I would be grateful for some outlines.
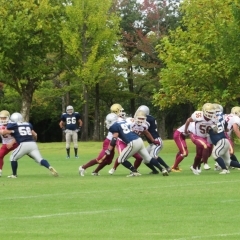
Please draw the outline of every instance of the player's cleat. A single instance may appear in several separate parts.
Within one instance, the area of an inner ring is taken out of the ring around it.
[[[207,170],[211,169],[211,168],[206,162],[204,165],[204,169]]]
[[[57,171],[52,167],[50,165],[49,169],[52,174],[52,175],[57,177],[58,175]]]
[[[95,176],[99,176],[100,174],[96,172],[92,172],[91,175]]]
[[[165,176],[169,176],[169,174],[167,170],[165,169],[162,170],[162,175]]]
[[[75,157],[77,160],[79,158],[77,154]]]
[[[197,169],[194,169],[192,165],[190,168],[192,171],[194,175],[200,175]]]
[[[174,169],[180,171],[181,173],[182,169],[179,167],[180,166],[174,168]],[[172,165],[171,169],[173,169],[173,167]]]
[[[112,175],[116,170],[113,168],[109,170],[108,173]]]
[[[159,172],[157,171],[153,171],[148,174],[159,174]]]
[[[218,174],[226,174],[230,173],[230,171],[226,169],[224,169]]]
[[[171,171],[174,172],[182,172],[176,168],[172,168]]]
[[[70,156],[66,156],[66,159],[70,159]]]
[[[15,175],[9,175],[8,178],[17,178],[17,176]]]
[[[202,172],[201,168],[197,168],[198,173],[201,173]]]
[[[219,171],[223,169],[217,164],[219,163],[215,163],[214,168],[215,171]]]
[[[132,172],[128,175],[126,176],[129,177],[135,177],[140,176],[142,175],[138,172]]]
[[[0,178],[2,175],[2,170],[0,170]]]
[[[167,172],[170,173],[172,169],[169,167],[165,170],[169,171]]]
[[[85,169],[81,168],[83,167],[81,165],[79,168],[79,174],[82,176],[84,176]]]

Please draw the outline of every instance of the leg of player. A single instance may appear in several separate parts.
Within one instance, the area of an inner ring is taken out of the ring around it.
[[[11,161],[12,175],[8,176],[8,178],[17,178],[17,174],[18,162],[16,161]]]
[[[49,169],[53,176],[58,176],[58,174],[56,170],[51,166],[47,160],[43,159],[40,161],[40,164],[48,169]]]
[[[90,167],[99,163],[98,162],[96,159],[92,159],[94,160],[91,160],[87,163],[79,167],[79,174],[82,176],[84,176],[85,170]]]

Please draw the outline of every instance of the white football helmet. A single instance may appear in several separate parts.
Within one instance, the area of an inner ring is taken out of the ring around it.
[[[119,116],[115,114],[115,113],[111,113],[107,115],[106,118],[105,122],[106,124],[107,129],[109,129],[116,121],[117,123],[118,117]]]
[[[110,108],[111,113],[114,113],[120,117],[124,118],[126,115],[126,113],[122,111],[124,110],[122,106],[119,104],[113,104]]]
[[[215,103],[213,104],[215,108],[217,113],[221,112],[222,114],[223,112],[223,107],[219,104]]]
[[[21,114],[17,112],[13,113],[10,117],[10,121],[13,122],[18,123],[19,122],[23,122],[23,118]]]
[[[240,107],[236,106],[231,109],[231,113],[239,117],[240,117]]]
[[[141,105],[137,110],[138,111],[139,110],[143,111],[147,116],[148,114],[149,116],[150,112],[149,108],[145,105]]]
[[[134,120],[136,124],[140,126],[141,125],[145,123],[146,121],[146,117],[147,119],[145,112],[141,110],[137,110],[134,116]]]
[[[8,122],[10,118],[10,113],[6,110],[2,110],[0,113],[0,124],[6,125]]]
[[[211,103],[205,103],[202,108],[203,114],[207,119],[213,119],[215,115],[216,111],[216,110],[213,104]]]
[[[73,106],[69,105],[68,107],[67,105],[66,111],[70,116],[74,111],[74,110]]]

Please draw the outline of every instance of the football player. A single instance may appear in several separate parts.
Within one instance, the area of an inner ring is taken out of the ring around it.
[[[14,149],[12,153],[11,154],[10,158],[12,170],[12,175],[8,176],[10,178],[17,178],[18,159],[22,158],[23,156],[27,155],[36,161],[36,162],[50,170],[50,171],[54,176],[58,176],[58,174],[56,170],[51,166],[50,165],[47,160],[43,159],[43,158],[40,153],[36,142],[37,138],[37,135],[32,126],[31,123],[25,122],[24,123],[23,118],[21,114],[17,112],[14,112],[10,117],[10,121],[7,125],[5,130],[0,130],[0,135],[10,134],[15,138],[17,143],[18,143],[18,147]]]
[[[130,118],[126,119],[127,124],[130,130],[134,132],[140,136],[143,135],[147,137],[154,143],[154,141],[155,141],[151,135],[148,131],[148,126],[146,122],[146,115],[143,111],[139,110],[135,112],[134,118]],[[137,153],[132,156],[135,158],[134,164],[134,168],[139,169],[137,168],[141,165],[142,159],[142,158],[139,153]],[[118,159],[116,159],[114,166],[109,172],[111,174],[113,174],[116,170],[119,164]],[[147,163],[144,164],[149,167],[152,171],[154,173],[159,173],[151,164]],[[165,169],[161,168],[161,169],[163,176],[167,176],[169,174],[168,173]],[[122,141],[121,142],[121,151],[126,147],[126,143]]]
[[[117,139],[119,138],[128,145],[121,151],[121,152],[118,158],[118,162],[131,171],[130,175],[127,175],[131,177],[134,176],[139,176],[140,174],[128,160],[128,158],[132,157],[134,154],[138,152],[141,156],[143,158],[143,162],[150,163],[154,165],[155,167],[159,168],[160,166],[158,162],[148,154],[143,141],[138,135],[130,130],[125,120],[119,121],[118,120],[118,116],[113,113],[109,113],[106,118],[107,128],[109,128],[109,130],[113,135],[113,137],[106,152],[106,155],[109,155],[113,149],[116,145]]]
[[[236,161],[232,161],[230,158],[229,147],[230,149],[230,143],[225,133],[227,124],[225,124],[225,121],[222,114],[217,112],[216,116],[216,120],[217,120],[215,124],[211,125],[211,127],[207,130],[209,134],[211,140],[214,145],[212,153],[212,155],[215,160],[221,168],[223,170],[219,173],[221,174],[225,174],[230,173],[228,169],[230,167],[229,166],[240,169],[240,163]]]
[[[231,108],[231,112],[230,114],[226,114],[224,115],[224,119],[227,125],[227,130],[225,133],[230,143],[230,157],[232,161],[234,161],[239,162],[237,158],[234,153],[234,143],[232,139],[232,132],[234,132],[237,137],[240,138],[240,133],[239,129],[240,125],[240,107],[236,107],[238,106]],[[216,162],[215,166],[215,170],[219,170],[221,169]]]
[[[86,169],[94,165],[98,164],[98,166],[92,173],[93,176],[97,176],[99,175],[99,171],[105,167],[106,165],[110,165],[111,164],[115,153],[114,150],[108,155],[105,154],[106,149],[107,150],[111,140],[112,140],[112,134],[113,133],[109,132],[108,133],[104,141],[103,140],[103,145],[102,149],[99,154],[98,157],[79,167],[79,174],[82,176],[84,176],[85,172]],[[113,104],[110,108],[110,111],[118,116],[118,120],[120,120],[124,119],[126,114],[125,113],[123,108],[120,104],[116,103],[117,104]],[[117,143],[119,140],[118,138],[118,140]]]
[[[85,164],[79,167],[79,172],[80,176],[84,176],[85,172],[86,169],[94,165],[98,164],[98,166],[92,173],[93,176],[99,176],[99,171],[105,167],[106,165],[110,165],[111,164],[114,157],[114,148],[109,155],[106,155],[105,153],[112,139],[112,133],[110,132],[108,132],[106,137],[103,142],[102,149],[99,154],[97,158],[91,160]]]
[[[142,105],[137,109],[137,111],[139,110],[143,111],[146,115],[146,122],[148,126],[148,132],[150,133],[154,140],[154,142],[147,136],[146,135],[146,139],[149,145],[147,146],[147,150],[152,158],[156,159],[159,163],[159,164],[163,166],[165,168],[160,169],[160,171],[164,172],[165,175],[169,175],[167,173],[171,171],[171,169],[166,163],[159,155],[159,153],[163,147],[163,142],[158,131],[157,127],[157,123],[156,119],[152,116],[150,115],[150,111],[148,107],[146,105]],[[152,173],[154,174],[155,172],[153,171]]]
[[[211,103],[207,103],[202,106],[202,111],[196,111],[192,114],[190,118],[188,118],[185,124],[184,134],[189,134],[188,129],[191,122],[195,122],[195,133],[190,134],[191,141],[196,145],[196,154],[193,165],[190,168],[195,175],[199,175],[200,171],[197,169],[200,169],[201,161],[204,163],[204,169],[209,171],[210,167],[207,162],[210,155],[211,154],[212,146],[207,140],[208,128],[215,122],[213,121],[215,114],[216,110],[213,104]]]
[[[72,140],[73,142],[74,148],[75,158],[78,158],[78,132],[80,132],[83,124],[81,117],[81,116],[78,112],[74,112],[74,108],[73,107],[69,105],[66,109],[66,113],[63,113],[61,116],[61,120],[59,123],[59,125],[62,130],[65,134],[66,144],[67,159],[71,158],[70,157],[70,144]]]
[[[118,121],[126,120],[127,122],[131,121],[129,117],[127,120],[126,116],[126,112],[125,114],[123,107],[119,104],[113,104],[110,108],[110,112],[113,113],[115,113],[118,117]],[[116,147],[119,154],[119,155],[126,146],[126,144],[122,139],[118,138],[116,143]],[[132,156],[135,158],[134,166],[136,169],[140,166],[142,159],[142,157],[137,153]],[[117,158],[114,163],[114,166],[108,171],[111,176],[115,172],[117,168],[120,164],[118,161],[118,158]]]
[[[188,156],[188,150],[186,142],[186,136],[187,136],[184,131],[185,131],[185,124],[174,131],[173,138],[177,146],[179,151],[177,153],[175,159],[175,161],[171,169],[172,172],[182,172],[180,171],[183,169],[179,168],[179,165],[184,158]],[[195,124],[195,122],[191,122],[188,128],[188,132],[189,134],[194,132]]]
[[[0,178],[2,175],[2,170],[4,163],[4,157],[11,151],[15,149],[18,145],[14,137],[9,134],[3,134],[5,135],[1,135],[2,141],[2,145],[0,149]],[[10,114],[8,111],[4,110],[3,109],[0,113],[0,125],[1,129],[5,129],[7,124],[8,123],[10,118]]]

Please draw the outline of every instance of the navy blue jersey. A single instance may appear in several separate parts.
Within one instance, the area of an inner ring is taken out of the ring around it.
[[[79,113],[77,112],[72,113],[71,115],[67,113],[63,113],[61,117],[61,122],[62,120],[65,124],[65,129],[71,130],[75,130],[78,129],[78,120],[82,118],[81,117]]]
[[[139,136],[135,133],[130,130],[127,122],[123,120],[123,121],[116,122],[109,128],[109,132],[114,133],[118,133],[119,135],[118,137],[127,144],[134,140],[139,138]]]
[[[146,120],[149,127],[148,130],[150,134],[151,134],[154,139],[159,138],[160,136],[157,129],[157,125],[156,121],[154,117],[150,115],[147,115],[147,119]],[[149,142],[147,143],[152,143],[152,141],[151,141],[147,138],[145,139]]]
[[[12,122],[8,123],[6,128],[9,130],[13,130],[15,131],[11,134],[15,139],[18,144],[19,144],[23,142],[31,142],[36,141],[33,139],[32,132],[33,128],[32,124],[27,122],[19,123],[10,123]]]
[[[226,124],[224,118],[223,119],[223,114],[219,113],[221,114],[217,113],[219,114],[216,114],[216,124],[213,126],[212,127],[209,131],[209,135],[211,140],[214,145],[216,145],[218,141],[224,138],[226,138],[225,132],[225,128]]]

